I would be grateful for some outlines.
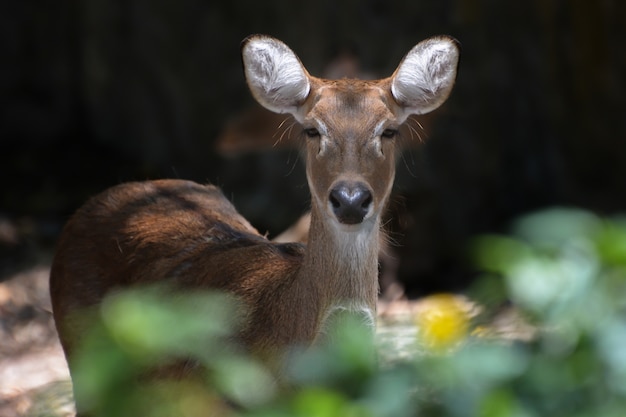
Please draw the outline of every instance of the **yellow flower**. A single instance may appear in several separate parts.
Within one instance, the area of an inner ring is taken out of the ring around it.
[[[421,301],[416,313],[415,318],[421,341],[428,347],[434,350],[444,350],[453,347],[466,338],[469,326],[471,307],[468,306],[468,301],[463,298],[450,294],[436,294],[425,298]]]

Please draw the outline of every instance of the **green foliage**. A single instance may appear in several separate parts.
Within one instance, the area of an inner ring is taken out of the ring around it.
[[[251,358],[239,354],[229,339],[241,313],[236,303],[222,294],[208,293],[178,294],[166,291],[162,288],[142,288],[115,294],[106,299],[92,321],[92,328],[73,365],[75,393],[80,409],[94,410],[101,416],[145,415],[149,416],[204,415],[204,410],[225,408],[223,398],[245,406],[252,406],[265,401],[274,395],[275,383],[268,370]],[[166,368],[182,361],[197,364],[208,371],[183,382],[159,379],[154,383],[148,382],[152,372],[159,372],[158,366]]]
[[[341,317],[329,332],[328,343],[307,350],[290,352],[283,373],[291,384],[285,389],[275,384],[271,373],[262,363],[242,353],[229,343],[229,336],[236,326],[240,306],[221,294],[197,294],[173,297],[159,290],[138,290],[110,296],[96,314],[99,318],[77,361],[76,392],[80,405],[106,416],[193,416],[220,415],[246,417],[401,417],[405,416],[494,417],[575,416],[620,417],[626,409],[626,223],[620,219],[608,221],[583,211],[556,209],[527,216],[516,223],[510,236],[482,236],[472,245],[475,261],[484,274],[471,293],[474,299],[489,310],[509,300],[534,327],[535,335],[530,342],[478,333],[477,322],[468,325],[476,330],[455,346],[437,351],[415,343],[413,354],[393,360],[387,351],[376,359],[376,349],[389,349],[375,343],[370,332],[358,317]],[[188,357],[206,369],[196,380],[137,384],[147,370]]]
[[[501,279],[506,296],[533,321],[539,333],[533,342],[520,347],[525,369],[518,377],[509,379],[499,387],[500,394],[489,402],[489,410],[500,409],[505,402],[510,404],[510,410],[496,415],[519,415],[514,411],[523,403],[524,415],[610,416],[623,415],[626,404],[626,223],[619,219],[610,221],[581,210],[565,209],[554,209],[526,216],[514,225],[512,237],[488,236],[478,239],[475,246],[475,254],[480,266],[492,274],[487,280]]]

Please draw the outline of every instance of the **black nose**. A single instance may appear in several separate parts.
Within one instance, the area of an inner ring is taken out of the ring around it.
[[[361,223],[368,212],[372,201],[372,195],[368,187],[361,183],[340,182],[330,192],[329,200],[332,206],[335,215],[339,221],[344,224],[356,224]]]

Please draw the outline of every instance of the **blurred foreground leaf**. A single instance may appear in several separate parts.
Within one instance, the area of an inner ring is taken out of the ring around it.
[[[503,304],[531,322],[534,330],[525,339],[493,337],[487,330],[493,323],[483,321],[480,325],[458,296],[437,295],[423,301],[425,307],[413,316],[411,333],[417,336],[409,354],[377,364],[377,357],[389,358],[385,351],[377,354],[368,315],[339,310],[314,347],[292,347],[282,373],[288,384],[277,384],[271,372],[261,363],[231,344],[229,337],[236,328],[240,307],[221,294],[187,294],[173,297],[157,289],[126,292],[108,298],[99,311],[90,313],[97,318],[75,364],[75,391],[81,405],[105,416],[136,416],[340,417],[410,417],[415,416],[444,417],[532,417],[560,415],[578,417],[623,417],[626,404],[626,228],[623,220],[604,219],[580,210],[556,209],[529,215],[516,222],[509,236],[490,235],[478,238],[471,253],[484,276],[470,292],[475,297],[469,305],[482,304],[493,316]],[[183,359],[202,366],[203,371],[194,380],[137,384],[154,365],[167,365]],[[380,344],[382,350],[398,344]]]

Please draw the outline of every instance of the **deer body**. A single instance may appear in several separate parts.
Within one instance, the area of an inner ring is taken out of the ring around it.
[[[248,349],[262,355],[279,353],[290,345],[309,345],[319,340],[328,319],[338,310],[353,310],[373,325],[377,298],[377,259],[381,230],[381,215],[393,185],[398,130],[409,115],[426,113],[439,106],[448,96],[455,79],[458,54],[457,44],[448,37],[432,38],[414,46],[391,77],[377,81],[343,80],[329,81],[310,76],[294,53],[282,42],[266,36],[253,36],[244,41],[242,51],[246,78],[253,95],[261,105],[274,112],[291,114],[302,127],[303,150],[311,196],[311,223],[307,246],[294,243],[272,243],[260,234],[241,216],[216,187],[180,180],[164,180],[122,184],[108,190],[86,203],[69,221],[60,238],[51,273],[51,294],[55,320],[66,356],[70,358],[86,329],[72,319],[73,313],[98,304],[112,290],[153,282],[166,283],[182,289],[216,289],[231,293],[246,305],[248,311],[237,339]],[[183,377],[192,370],[180,368],[171,370],[172,376]]]

